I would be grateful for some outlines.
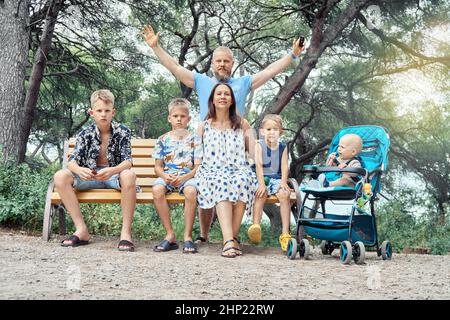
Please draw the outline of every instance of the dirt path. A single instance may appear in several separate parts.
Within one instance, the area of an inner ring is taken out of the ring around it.
[[[227,259],[220,257],[220,244],[203,245],[197,255],[185,255],[179,250],[163,253],[155,253],[148,248],[156,243],[137,242],[137,251],[133,253],[118,252],[115,248],[118,239],[94,237],[91,245],[75,248],[64,248],[59,245],[59,238],[46,243],[39,238],[0,230],[0,282],[2,287],[0,299],[238,299],[435,299],[450,299],[450,256],[443,256],[394,254],[392,261],[383,261],[373,253],[368,253],[365,265],[342,265],[339,261],[337,249],[332,256],[323,257],[316,247],[311,261],[297,259],[291,262],[275,248],[262,248],[245,245],[243,258]]]

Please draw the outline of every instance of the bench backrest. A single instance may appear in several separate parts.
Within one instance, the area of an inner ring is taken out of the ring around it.
[[[142,189],[142,191],[150,191],[156,178],[155,169],[154,171],[155,164],[155,160],[152,156],[156,141],[156,139],[131,139],[132,156],[133,160],[131,170],[136,173],[137,179],[137,183]],[[63,165],[64,169],[67,167],[67,161],[70,155],[73,151],[75,144],[75,138],[71,138],[65,145],[65,155]]]

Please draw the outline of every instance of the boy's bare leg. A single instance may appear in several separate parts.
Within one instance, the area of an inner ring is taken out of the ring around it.
[[[74,233],[81,240],[89,240],[90,236],[82,215],[80,210],[80,206],[74,190],[73,185],[74,179],[70,170],[66,169],[62,169],[55,173],[54,178],[55,186],[57,189],[63,203],[66,208],[72,219],[76,229]],[[72,241],[64,241],[65,244],[70,244]]]
[[[184,234],[184,241],[191,240],[192,242],[192,236],[193,226],[195,218],[195,212],[197,204],[197,192],[196,188],[191,186],[186,186],[183,191],[185,197],[184,218],[185,225]]]
[[[223,242],[233,239],[234,235],[233,234],[233,204],[228,201],[222,201],[216,204],[216,210],[219,221],[221,228],[223,238]],[[231,249],[221,253],[224,255],[235,256],[237,250]],[[225,244],[223,249],[226,249],[230,247],[234,247],[234,242],[229,242]]]
[[[200,236],[207,240],[209,239],[209,233],[211,226],[213,218],[214,212],[213,208],[209,209],[203,209],[199,208],[199,218],[200,232]]]
[[[267,196],[265,196],[261,198],[255,198],[254,202],[253,219],[253,224],[260,224],[262,219],[264,205],[267,198]]]
[[[153,188],[154,205],[164,227],[166,231],[166,235],[165,239],[172,243],[176,241],[176,237],[173,229],[171,224],[170,213],[170,209],[167,202],[166,197],[166,187],[161,185],[154,185]]]
[[[135,173],[128,169],[122,171],[119,176],[120,183],[121,189],[121,204],[123,220],[121,233],[120,240],[127,240],[131,242],[132,238],[132,222],[133,220],[136,202],[136,177]]]
[[[280,213],[282,225],[282,233],[285,234],[290,234],[290,193],[286,191],[282,190],[281,190],[275,194],[280,202]]]

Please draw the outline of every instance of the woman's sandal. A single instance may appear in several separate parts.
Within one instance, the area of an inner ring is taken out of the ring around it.
[[[234,239],[230,239],[232,240],[228,240],[223,243],[223,249],[221,255],[223,257],[230,258],[234,258],[238,255],[237,254],[236,252],[232,252],[228,254],[223,254],[226,252],[233,249],[234,250],[236,251],[236,249],[233,245],[225,249],[225,245],[228,243],[233,242],[233,244],[234,246]]]
[[[243,255],[243,253],[241,249],[240,248],[240,244],[241,244],[240,240],[236,237],[234,237],[233,240],[237,243],[237,247],[234,247],[235,251],[236,251],[236,255],[241,256]]]

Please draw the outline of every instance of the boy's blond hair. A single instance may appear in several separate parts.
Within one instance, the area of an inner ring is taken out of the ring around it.
[[[189,113],[190,105],[191,105],[189,101],[187,99],[183,98],[175,98],[169,103],[168,107],[169,115],[170,115],[174,108],[181,108],[186,110],[188,115]]]
[[[261,128],[264,128],[264,126],[270,119],[270,121],[274,121],[279,127],[280,131],[283,131],[282,120],[281,116],[277,114],[267,114],[263,119],[261,123]]]
[[[101,89],[92,93],[90,100],[91,104],[91,108],[94,108],[95,103],[100,99],[101,100],[105,102],[110,102],[114,107],[115,98],[112,92],[106,89]]]

